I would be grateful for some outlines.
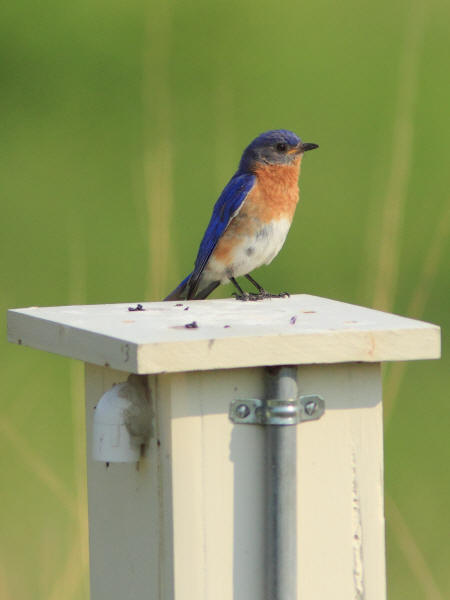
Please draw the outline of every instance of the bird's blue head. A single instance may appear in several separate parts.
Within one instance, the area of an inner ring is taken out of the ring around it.
[[[261,134],[251,142],[251,143],[245,150],[241,159],[239,167],[239,172],[252,171],[258,164],[277,165],[290,165],[302,154],[306,151],[318,148],[318,145],[313,143],[305,143],[294,133],[290,131],[281,129],[268,131]]]

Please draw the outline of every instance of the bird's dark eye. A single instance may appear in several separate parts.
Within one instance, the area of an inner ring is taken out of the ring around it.
[[[285,152],[287,148],[287,147],[286,143],[278,143],[276,147],[278,151],[283,152]]]

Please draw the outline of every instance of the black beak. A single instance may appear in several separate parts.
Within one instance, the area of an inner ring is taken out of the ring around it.
[[[313,143],[303,143],[302,141],[300,148],[301,146],[301,151],[304,152],[315,149],[319,147],[317,144]]]

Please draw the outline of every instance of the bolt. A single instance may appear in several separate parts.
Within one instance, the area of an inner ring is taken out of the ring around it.
[[[243,419],[244,419],[249,416],[250,412],[250,408],[245,404],[239,404],[235,409],[235,413],[238,418]]]
[[[317,405],[316,401],[312,400],[305,404],[305,411],[307,414],[307,415],[311,416],[315,413],[317,409]]]

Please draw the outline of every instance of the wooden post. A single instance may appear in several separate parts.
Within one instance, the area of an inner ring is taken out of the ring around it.
[[[319,394],[325,400],[325,412],[319,420],[297,424],[297,587],[299,600],[320,598],[382,600],[385,596],[385,548],[384,537],[381,361],[439,358],[440,331],[433,325],[308,295],[253,303],[241,303],[231,300],[144,304],[145,311],[128,312],[128,305],[32,308],[9,311],[9,340],[82,360],[86,363],[88,486],[92,600],[160,598],[166,600],[260,600],[265,597],[265,437],[262,425],[233,424],[228,416],[232,401],[264,397],[264,367],[272,365],[296,365],[299,394]],[[103,393],[127,379],[130,373],[142,374],[148,386],[153,421],[151,437],[138,463],[103,463],[91,458],[93,412]]]

